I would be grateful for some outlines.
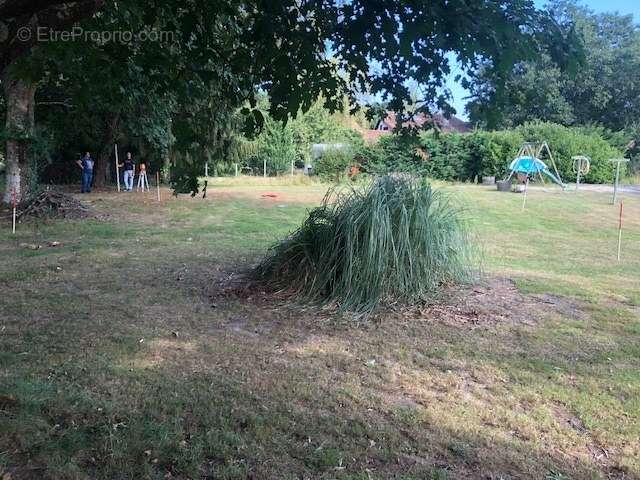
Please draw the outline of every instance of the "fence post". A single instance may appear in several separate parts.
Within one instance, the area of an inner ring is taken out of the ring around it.
[[[264,158],[263,163],[263,175],[266,179],[267,175],[266,158],[265,160]]]

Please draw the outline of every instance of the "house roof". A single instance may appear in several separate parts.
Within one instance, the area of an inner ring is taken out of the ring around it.
[[[465,133],[471,131],[472,129],[470,124],[455,116],[452,116],[448,118],[440,112],[437,112],[430,117],[434,121],[441,131],[448,133],[452,132],[461,133]],[[408,127],[421,127],[428,123],[429,117],[424,114],[418,114],[408,121],[404,122],[403,126]],[[377,131],[379,128],[382,122],[387,126],[389,130],[395,130],[397,123],[396,112],[388,111],[385,119],[380,121],[377,126]]]
[[[364,139],[365,143],[372,144],[376,142],[381,136],[387,135],[391,133],[390,131],[370,129],[362,132]]]

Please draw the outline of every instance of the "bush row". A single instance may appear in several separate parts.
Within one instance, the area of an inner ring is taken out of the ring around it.
[[[421,176],[444,180],[470,181],[483,176],[505,177],[508,167],[523,143],[546,141],[550,147],[560,174],[565,182],[575,180],[572,157],[578,155],[588,156],[591,160],[591,170],[584,180],[589,183],[611,183],[614,167],[608,160],[622,157],[623,153],[605,138],[598,129],[569,128],[551,123],[529,123],[511,130],[497,131],[478,131],[466,134],[423,132],[416,136],[385,136],[374,146],[363,148],[358,155],[364,171],[371,174],[384,174],[394,172],[406,172]],[[549,164],[544,154],[541,159]]]

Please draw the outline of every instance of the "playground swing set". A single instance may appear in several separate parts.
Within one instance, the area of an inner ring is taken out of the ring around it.
[[[516,157],[510,164],[508,168],[509,173],[505,179],[496,183],[499,191],[507,192],[512,191],[512,181],[514,177],[518,180],[513,191],[523,193],[522,211],[524,212],[526,204],[528,187],[531,180],[538,178],[545,184],[545,177],[564,190],[569,186],[563,181],[547,141],[539,143],[524,143],[520,148]],[[581,181],[590,171],[591,165],[591,159],[585,155],[572,156],[572,169],[576,176],[576,193],[579,189]],[[628,163],[629,159],[615,159],[608,161],[616,165],[612,204],[616,204],[616,199],[619,181],[621,164]],[[623,203],[621,200],[619,210],[617,260],[621,261],[621,250],[623,219]],[[548,164],[540,159],[546,153]]]
[[[539,179],[545,186],[545,177],[564,190],[569,186],[563,181],[548,143],[546,141],[539,143],[526,142],[521,146],[515,158],[509,165],[507,178],[497,182],[498,191],[507,192],[512,191],[512,180],[515,176],[517,182],[513,191],[526,194],[530,180]],[[572,156],[572,169],[576,176],[576,192],[580,187],[581,181],[591,170],[591,159],[585,155]],[[620,175],[621,165],[628,163],[629,159],[614,159],[608,161],[615,164],[615,173],[613,185],[613,193],[612,204],[616,203]],[[547,164],[541,159],[546,153]]]
[[[535,143],[526,142],[521,146],[516,157],[510,164],[508,168],[509,173],[507,177],[498,184],[498,189],[502,191],[510,191],[512,179],[515,177],[518,182],[516,188],[517,192],[526,192],[530,181],[538,177],[545,185],[545,177],[564,189],[568,186],[563,182],[552,153],[547,142]],[[542,160],[543,155],[546,155],[549,165]]]

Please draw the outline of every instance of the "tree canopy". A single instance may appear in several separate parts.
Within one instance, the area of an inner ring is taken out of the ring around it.
[[[448,93],[440,88],[452,69],[452,55],[466,72],[484,65],[497,73],[509,71],[515,63],[531,59],[544,48],[556,64],[565,67],[582,55],[571,28],[548,13],[536,9],[532,0],[437,0],[335,2],[331,0],[229,0],[210,2],[195,0],[117,0],[85,2],[0,0],[0,12],[11,13],[8,39],[0,47],[1,65],[13,64],[7,75],[39,85],[47,108],[58,102],[62,107],[53,114],[35,115],[45,121],[45,130],[63,132],[61,142],[69,141],[69,124],[103,155],[98,164],[105,164],[112,141],[122,135],[138,136],[151,147],[165,153],[175,139],[184,151],[219,148],[212,144],[223,142],[233,115],[240,109],[248,132],[261,128],[265,119],[256,102],[261,91],[270,97],[269,115],[276,121],[287,121],[299,112],[308,110],[319,97],[330,110],[342,108],[345,98],[352,106],[363,91],[382,97],[391,109],[402,112],[411,95],[406,82],[413,81],[422,87],[417,110],[447,109]],[[21,41],[16,32],[20,27],[63,29],[84,15],[79,26],[86,32],[130,32],[129,40],[119,41],[86,34],[70,41]],[[34,134],[29,132],[9,138],[12,154],[7,154],[8,166],[20,162],[15,155]],[[22,110],[8,119],[8,131],[17,124],[29,130],[29,122],[16,121],[15,115],[27,115]],[[60,24],[46,21],[54,10],[63,12]],[[99,177],[108,181],[108,171],[102,167]]]
[[[492,128],[513,126],[536,120],[551,121],[566,125],[599,124],[613,130],[619,130],[631,127],[640,114],[640,29],[631,15],[609,14],[597,14],[573,0],[553,0],[549,6],[549,13],[559,25],[570,23],[583,44],[586,54],[585,61],[577,71],[570,74],[557,63],[547,49],[543,49],[537,58],[516,64],[506,75],[484,68],[477,70],[473,83],[472,94],[473,99],[468,108],[472,121]]]

